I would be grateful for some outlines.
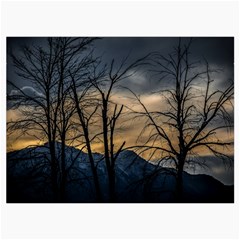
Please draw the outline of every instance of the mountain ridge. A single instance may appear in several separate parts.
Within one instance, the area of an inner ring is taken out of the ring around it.
[[[118,202],[174,202],[174,194],[176,181],[174,174],[175,169],[159,167],[144,159],[133,151],[125,150],[119,154],[119,158],[117,159],[115,168],[116,174],[116,190],[118,197]],[[41,150],[48,149],[40,146],[33,148],[26,148],[12,152],[7,154],[8,180],[8,198],[10,202],[14,202],[14,190],[20,194],[22,190],[30,200],[33,198],[28,192],[31,190],[23,185],[19,186],[16,182],[28,177],[30,173],[34,172],[38,177],[34,180],[45,179],[45,175],[49,175],[50,170],[47,158],[49,153]],[[184,172],[183,176],[185,197],[184,202],[233,202],[233,186],[227,186],[210,175],[202,174],[198,174],[194,175]],[[88,154],[71,146],[66,146],[67,164],[67,168],[72,164],[71,159],[76,158],[73,167],[70,171],[71,178],[75,179],[76,184],[69,182],[68,189],[69,202],[93,202],[91,190],[93,185],[82,179],[87,178],[91,179],[92,176],[88,159]],[[103,155],[94,152],[95,163],[99,162],[97,169],[105,202],[107,202],[108,196],[107,181],[108,183],[107,173]],[[232,197],[223,197],[227,191]],[[35,171],[35,167],[41,164],[41,168]],[[79,189],[81,185],[88,194]],[[42,195],[43,201],[50,202],[50,200],[46,199]],[[17,164],[11,164],[15,158]],[[33,154],[37,154],[37,157],[33,158]],[[51,191],[48,185],[47,188]],[[23,200],[26,201],[26,196]],[[31,201],[37,201],[36,199]]]

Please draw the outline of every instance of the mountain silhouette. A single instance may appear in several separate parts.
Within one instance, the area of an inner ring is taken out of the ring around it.
[[[132,151],[126,150],[120,153],[115,165],[116,189],[117,203],[174,203],[176,200],[175,190],[176,186],[176,171],[171,168],[166,168],[158,166],[142,158]],[[26,148],[18,151],[11,152],[7,154],[7,202],[24,203],[36,203],[53,202],[53,195],[51,190],[50,173],[51,173],[49,147],[47,143],[44,145],[30,148]],[[75,203],[90,203],[95,201],[94,188],[91,169],[88,159],[88,154],[73,147],[66,146],[66,168],[68,173],[66,191],[66,202]],[[183,177],[183,202],[188,203],[229,203],[234,202],[234,187],[225,185],[219,181],[212,177],[204,174],[194,175],[184,172]],[[94,160],[97,166],[97,170],[104,202],[108,202],[108,180],[107,171],[103,155],[98,153],[94,153]],[[59,157],[61,143],[55,143],[57,157]]]

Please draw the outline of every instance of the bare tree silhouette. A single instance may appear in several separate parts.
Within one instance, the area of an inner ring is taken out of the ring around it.
[[[101,108],[101,112],[102,136],[102,140],[104,147],[104,156],[108,175],[109,183],[109,202],[116,202],[115,181],[115,165],[116,161],[126,142],[124,141],[118,146],[116,146],[115,137],[117,126],[117,122],[121,115],[123,110],[124,106],[116,103],[111,99],[122,80],[126,79],[135,74],[138,68],[147,64],[147,59],[149,58],[150,54],[147,55],[129,64],[127,62],[128,56],[123,60],[119,66],[115,66],[115,62],[114,58],[109,66],[105,65],[102,68],[101,61],[95,65],[95,71],[92,71],[90,77],[88,78],[93,88],[98,92],[99,96],[99,107]]]
[[[222,90],[217,89],[215,82],[210,76],[216,71],[211,69],[207,61],[205,59],[205,69],[201,67],[199,62],[193,62],[190,58],[190,48],[192,41],[185,45],[181,44],[181,38],[178,45],[171,54],[164,56],[158,53],[154,54],[154,63],[157,68],[156,72],[161,82],[166,80],[174,85],[154,93],[162,97],[158,112],[149,110],[140,97],[131,91],[138,103],[142,107],[142,111],[133,110],[135,117],[145,119],[146,123],[140,135],[143,136],[145,132],[149,131],[149,135],[143,146],[138,146],[141,152],[148,151],[152,151],[152,155],[158,152],[162,158],[162,163],[173,163],[176,170],[176,191],[177,201],[181,201],[183,189],[183,180],[182,178],[184,166],[189,163],[200,164],[193,156],[198,156],[199,152],[205,149],[226,162],[232,162],[232,156],[228,153],[228,149],[233,143],[232,138],[228,141],[220,138],[221,130],[226,132],[233,127],[231,112],[233,108],[233,83],[231,82]]]
[[[24,135],[30,135],[41,141],[46,141],[49,143],[44,147],[48,147],[50,152],[51,178],[53,192],[55,197],[55,201],[65,201],[65,188],[67,176],[65,157],[65,144],[68,139],[67,132],[71,130],[73,124],[71,120],[76,108],[70,100],[69,93],[71,89],[72,83],[69,72],[72,69],[80,68],[79,63],[79,59],[81,55],[90,45],[94,38],[47,38],[47,46],[26,46],[21,49],[21,55],[10,54],[19,77],[28,81],[30,92],[18,86],[13,81],[8,81],[8,85],[12,90],[8,97],[8,101],[12,108],[18,109],[21,113],[20,118],[13,121],[8,122],[8,133],[10,134],[18,130]],[[61,142],[60,157],[56,152],[56,144],[57,140]]]
[[[74,72],[69,71],[71,78],[71,92],[80,125],[80,130],[78,129],[80,133],[78,137],[82,137],[85,139],[82,141],[80,141],[80,144],[84,143],[83,149],[86,147],[89,159],[95,187],[96,195],[96,202],[102,202],[103,200],[97,170],[97,164],[94,160],[92,146],[92,141],[97,137],[99,133],[91,134],[91,128],[94,123],[94,118],[99,106],[97,99],[96,93],[93,91],[92,86],[88,79],[89,73],[92,69],[93,65],[97,60],[93,57],[91,53],[83,58],[80,62],[79,68],[74,69]]]

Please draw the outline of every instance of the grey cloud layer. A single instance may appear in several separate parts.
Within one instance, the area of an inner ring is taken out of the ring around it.
[[[178,44],[179,38],[177,37],[108,37],[95,41],[95,50],[94,50],[96,57],[101,55],[104,62],[110,63],[113,57],[118,65],[125,57],[129,55],[128,62],[130,63],[136,59],[144,56],[150,52],[159,52],[164,55],[167,55],[173,52],[173,47]],[[206,58],[210,64],[219,69],[222,69],[222,73],[219,75],[218,79],[219,86],[225,86],[229,80],[233,79],[234,44],[234,39],[231,37],[195,37],[191,49],[191,55],[193,59],[201,59]],[[129,79],[125,82],[128,87],[139,93],[155,90],[159,85],[157,77],[151,77],[142,71],[137,75]],[[7,41],[8,52],[12,51],[15,53],[19,54],[19,48],[24,45],[32,45],[30,44],[40,45],[44,47],[46,43],[46,38],[9,37]],[[7,70],[8,78],[16,83],[20,87],[29,84],[21,79],[15,74],[10,58],[7,59],[8,66]],[[184,44],[188,42],[190,38],[182,38],[182,43]]]

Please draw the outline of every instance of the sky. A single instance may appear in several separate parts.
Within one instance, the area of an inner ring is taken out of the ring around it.
[[[173,51],[173,47],[178,44],[179,38],[177,37],[106,37],[96,41],[94,45],[94,52],[95,56],[101,56],[104,62],[110,64],[113,58],[116,63],[120,63],[127,56],[129,56],[127,62],[130,63],[135,60],[144,56],[151,52],[158,52],[166,56]],[[191,57],[194,61],[198,61],[199,68],[204,68],[204,59],[207,59],[210,66],[220,71],[214,74],[215,83],[214,87],[217,89],[223,89],[233,80],[234,72],[234,39],[230,37],[194,37],[191,49]],[[173,83],[169,81],[159,81],[159,77],[152,74],[143,67],[134,75],[124,80],[121,85],[127,87],[133,91],[138,95],[141,95],[146,106],[153,109],[157,109],[163,107],[159,97],[151,94],[160,88],[171,87]],[[8,53],[11,51],[16,55],[20,55],[20,47],[24,45],[30,46],[32,44],[46,47],[46,38],[30,37],[9,37],[7,40],[7,49]],[[124,125],[123,130],[120,134],[119,143],[121,140],[121,136],[124,136],[129,145],[134,143],[141,128],[144,122],[136,121],[128,125]],[[13,82],[26,91],[39,91],[36,89],[32,89],[28,82],[17,76],[11,60],[8,54],[7,62],[7,79]],[[223,170],[222,165],[217,162],[216,164],[211,161],[213,164],[212,169],[209,173],[229,184],[233,183],[233,169]],[[20,149],[34,143],[35,140],[28,136],[17,141],[13,141],[16,136],[8,138],[8,143],[11,143],[11,149]],[[119,88],[113,100],[118,103],[129,103],[128,94],[124,88]],[[18,113],[14,110],[8,108],[7,113],[8,119],[15,119]],[[188,42],[190,38],[181,38],[183,44]],[[226,133],[222,133],[222,138],[229,137]],[[7,92],[11,94],[12,89],[8,87]],[[96,146],[95,151],[99,151],[101,147]],[[199,173],[207,171],[199,170]]]
[[[179,37],[106,37],[95,42],[95,56],[102,56],[105,62],[110,63],[113,58],[117,61],[122,61],[125,57],[129,55],[129,63],[135,59],[140,58],[146,55],[150,52],[155,52],[157,51],[164,55],[172,52],[174,46],[178,45]],[[203,60],[203,58],[207,59],[210,65],[211,65],[224,70],[221,79],[221,84],[226,84],[227,79],[233,79],[234,43],[234,38],[230,37],[195,37],[191,49],[191,54],[193,59],[199,59]],[[7,48],[8,52],[12,51],[18,54],[21,46],[34,44],[37,45],[45,46],[46,42],[46,38],[40,37],[7,37]],[[157,86],[155,81],[150,82],[146,80],[142,80],[140,83],[133,80],[128,82],[129,86],[140,93],[153,90]],[[16,82],[19,86],[27,84],[15,75],[10,59],[8,59],[7,75],[10,80]],[[182,38],[182,41],[186,43],[189,41],[189,38]]]

